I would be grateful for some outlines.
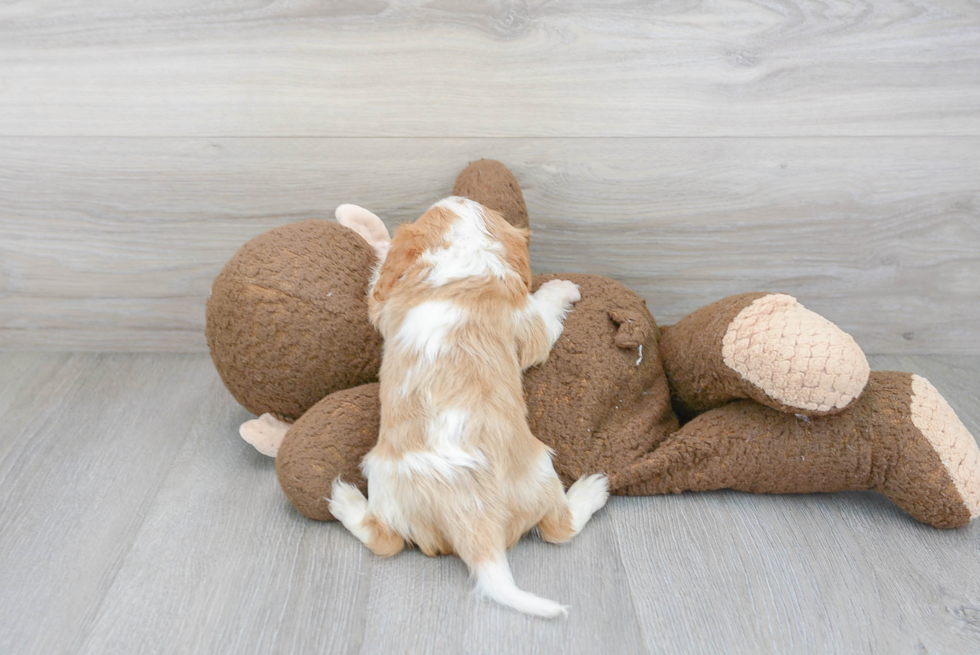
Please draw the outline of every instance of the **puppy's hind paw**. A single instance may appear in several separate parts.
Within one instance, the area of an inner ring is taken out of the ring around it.
[[[574,483],[565,494],[573,517],[573,526],[577,534],[587,522],[594,513],[603,507],[609,498],[608,483],[607,477],[602,474],[595,474],[588,476],[584,476]]]
[[[357,534],[356,530],[360,525],[368,511],[367,500],[357,487],[338,478],[333,482],[329,507],[331,514],[345,525],[348,529]]]

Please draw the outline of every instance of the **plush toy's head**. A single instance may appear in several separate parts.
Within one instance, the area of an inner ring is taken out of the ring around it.
[[[206,311],[206,335],[212,359],[228,390],[244,407],[255,414],[270,413],[293,420],[330,393],[376,380],[380,365],[381,340],[368,321],[365,291],[377,253],[355,232],[333,221],[310,220],[270,230],[246,243],[226,265],[213,284]]]

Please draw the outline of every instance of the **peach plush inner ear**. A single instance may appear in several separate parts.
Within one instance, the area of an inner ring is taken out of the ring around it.
[[[390,236],[386,227],[379,217],[367,210],[359,206],[351,204],[341,204],[335,211],[335,217],[339,223],[353,230],[368,242],[376,253],[379,260],[384,261],[390,245]]]

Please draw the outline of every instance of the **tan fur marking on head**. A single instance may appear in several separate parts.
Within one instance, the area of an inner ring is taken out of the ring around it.
[[[446,230],[455,218],[452,213],[441,207],[432,207],[415,222],[400,225],[396,231],[385,259],[381,266],[380,272],[372,294],[375,299],[382,302],[388,298],[394,285],[418,262],[420,256],[427,250],[443,243]]]
[[[414,225],[401,225],[396,232],[386,257],[383,263],[372,293],[374,299],[382,302],[388,299],[392,289],[396,283],[418,259],[424,250],[423,242]]]

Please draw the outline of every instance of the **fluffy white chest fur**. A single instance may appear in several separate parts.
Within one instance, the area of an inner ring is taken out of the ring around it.
[[[457,553],[473,571],[480,591],[500,603],[531,614],[551,617],[567,613],[563,606],[516,588],[504,552],[535,526],[545,541],[562,542],[574,536],[609,497],[604,475],[585,476],[565,492],[553,468],[550,450],[529,431],[521,381],[522,370],[545,360],[560,335],[565,315],[579,298],[578,286],[564,281],[547,282],[531,295],[527,232],[510,226],[500,215],[464,198],[450,197],[436,204],[414,223],[401,226],[390,243],[375,246],[382,260],[371,286],[369,304],[370,318],[386,340],[380,376],[381,426],[378,442],[361,463],[369,485],[367,499],[353,486],[338,480],[332,490],[331,513],[377,554],[394,555],[410,542],[429,555]],[[375,238],[381,231],[372,223],[369,233]]]

